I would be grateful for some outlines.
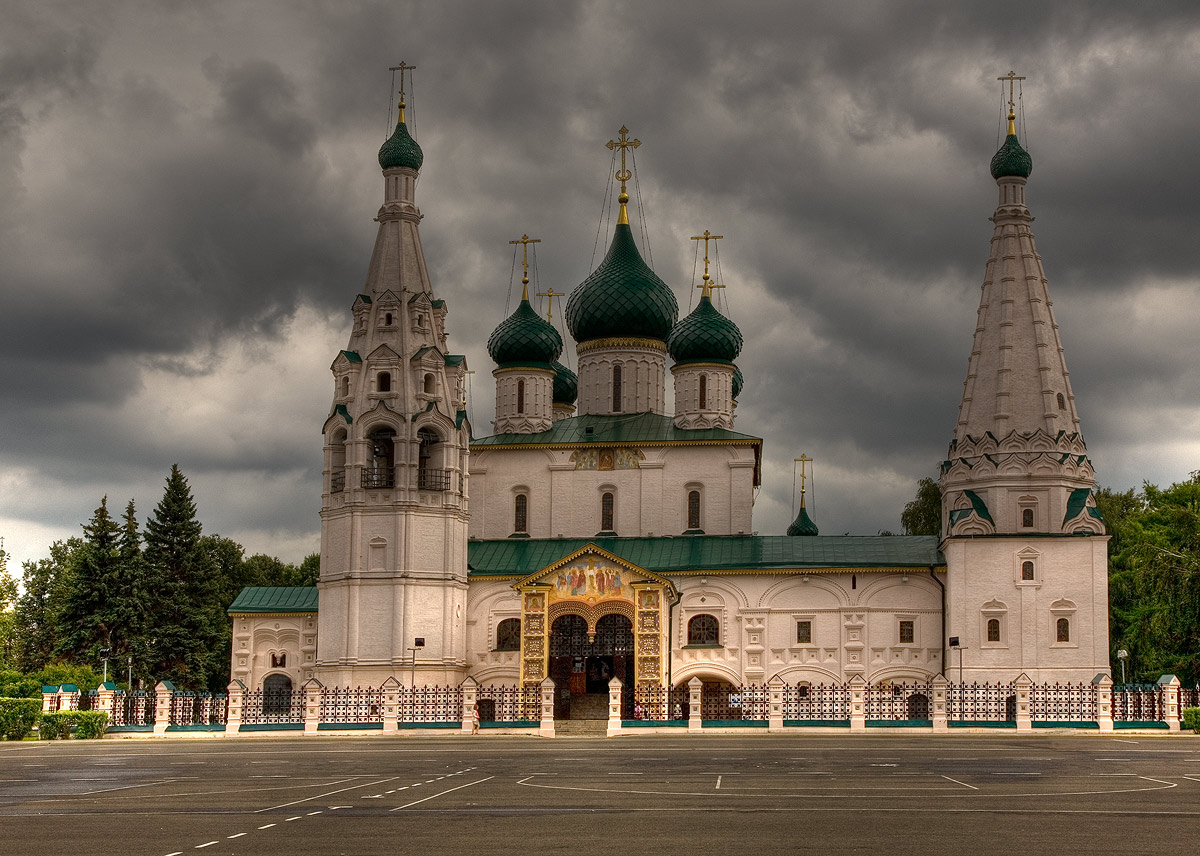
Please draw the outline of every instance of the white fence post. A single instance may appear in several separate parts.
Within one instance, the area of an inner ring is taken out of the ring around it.
[[[242,720],[244,697],[246,686],[239,680],[235,679],[227,686],[228,702],[228,710],[225,731],[226,736],[235,735],[239,732]]]
[[[694,677],[688,682],[689,700],[689,706],[688,729],[689,733],[702,733],[702,693],[703,681],[698,677]]]
[[[170,723],[172,700],[175,688],[171,681],[160,681],[155,687],[155,719],[153,729],[153,734],[160,735],[165,733]]]
[[[540,696],[540,707],[539,736],[550,738],[555,737],[554,714],[554,702],[555,682],[548,676],[539,684]]]
[[[304,734],[317,734],[320,721],[320,713],[321,701],[324,685],[317,678],[311,678],[301,686],[304,693],[304,708],[303,712]]]
[[[396,734],[399,729],[398,725],[400,713],[400,684],[395,676],[389,676],[381,686],[383,709],[383,732],[387,734]]]
[[[1014,686],[1016,693],[1016,728],[1018,732],[1025,732],[1032,731],[1032,718],[1030,700],[1032,681],[1025,673],[1021,673],[1014,682]]]
[[[932,727],[935,732],[948,732],[947,699],[948,681],[943,674],[939,674],[932,680],[932,702],[931,711]]]
[[[1100,731],[1114,731],[1114,721],[1112,705],[1112,680],[1106,673],[1100,673],[1093,679],[1092,683],[1095,688],[1096,714],[1096,721]]]
[[[623,685],[619,678],[614,676],[608,683],[609,691],[607,737],[619,736],[621,732],[622,720],[622,689]]]
[[[1180,706],[1179,702],[1181,682],[1174,674],[1165,674],[1157,681],[1163,696],[1163,714],[1169,729],[1173,731],[1180,731]]]
[[[768,732],[780,732],[784,730],[784,693],[786,689],[786,683],[777,673],[768,682],[769,703],[768,716]]]
[[[849,681],[851,695],[850,716],[850,731],[864,731],[866,718],[865,705],[865,699],[866,683],[861,674],[855,674]]]
[[[474,729],[474,724],[478,699],[479,681],[469,675],[461,684],[462,694],[461,725],[460,730],[464,733],[471,733]]]

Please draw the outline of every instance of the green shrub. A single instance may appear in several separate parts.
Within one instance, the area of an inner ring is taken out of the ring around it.
[[[103,735],[107,727],[108,713],[104,711],[57,711],[59,712],[43,713],[39,722],[39,738],[47,740],[70,738],[73,728],[76,739],[96,739]]]
[[[9,740],[20,740],[27,736],[31,731],[41,712],[41,703],[38,699],[22,698],[0,698],[0,735]]]
[[[1182,712],[1183,716],[1182,721],[1184,729],[1190,729],[1200,734],[1200,707],[1185,707]]]

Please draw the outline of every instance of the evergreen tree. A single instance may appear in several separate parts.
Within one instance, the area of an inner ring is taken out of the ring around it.
[[[145,565],[142,554],[141,535],[137,522],[135,503],[130,499],[124,512],[117,545],[118,563],[106,611],[107,623],[110,628],[110,640],[114,661],[128,663],[128,658],[133,657],[136,663],[144,663],[149,655],[149,644],[146,635]]]
[[[18,599],[14,617],[15,658],[18,669],[25,672],[37,671],[52,662],[54,652],[58,645],[62,614],[67,595],[71,587],[70,581],[78,552],[85,548],[80,538],[72,538],[65,541],[57,541],[51,545],[49,558],[25,562],[23,566],[22,593]]]
[[[106,495],[88,524],[83,525],[85,537],[81,549],[75,553],[70,578],[59,619],[59,631],[54,654],[67,661],[89,665],[97,661],[101,649],[110,648],[109,602],[118,572],[119,558],[118,546],[120,531],[108,512]]]
[[[14,625],[17,591],[16,581],[8,571],[8,555],[3,546],[3,538],[0,538],[0,670],[11,669],[15,661],[15,648]]]
[[[203,544],[202,531],[188,482],[177,465],[173,465],[162,498],[146,526],[144,559],[146,567],[149,658],[144,669],[151,680],[171,680],[179,686],[198,690],[225,684],[229,661],[221,662],[223,628],[227,621],[223,611],[214,612],[213,563]]]
[[[932,478],[927,477],[919,480],[916,497],[906,505],[901,515],[901,522],[904,533],[908,535],[940,535],[942,510],[940,485]]]

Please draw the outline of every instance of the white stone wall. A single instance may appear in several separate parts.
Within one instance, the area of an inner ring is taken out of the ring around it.
[[[476,449],[471,461],[471,477],[475,500],[470,521],[470,536],[482,539],[504,538],[513,534],[515,496],[520,492],[528,496],[528,533],[532,538],[593,537],[600,531],[600,496],[607,491],[614,493],[615,530],[619,536],[679,535],[687,528],[687,493],[692,489],[701,491],[701,527],[706,534],[750,534],[754,496],[754,449],[750,446],[698,446],[637,447],[644,457],[635,468],[610,470],[578,469],[572,457],[576,449]]]
[[[651,412],[665,416],[665,344],[648,340],[622,340],[610,346],[598,347],[593,343],[584,343],[577,347],[580,415]],[[616,411],[613,407],[613,368],[616,364],[622,367],[621,407]]]
[[[493,433],[535,433],[549,429],[553,422],[553,391],[554,371],[522,368],[496,369],[492,374],[496,379],[496,417],[493,423]],[[518,384],[524,384],[523,397],[518,390]]]
[[[233,633],[231,657],[231,679],[240,680],[249,689],[260,689],[264,678],[272,674],[285,674],[291,679],[294,688],[299,688],[302,683],[314,675],[317,643],[317,612],[303,613],[272,614],[242,613],[233,615]],[[272,655],[286,655],[284,667],[272,667]]]
[[[733,430],[734,423],[732,391],[734,366],[722,364],[685,364],[674,366],[671,370],[674,379],[675,411],[674,423],[676,427],[686,429],[723,428]],[[703,375],[705,379],[705,407],[700,406],[700,379]]]

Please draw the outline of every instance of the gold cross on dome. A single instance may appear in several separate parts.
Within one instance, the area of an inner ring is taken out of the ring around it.
[[[1014,110],[1014,81],[1022,81],[1027,78],[1015,75],[1015,71],[1011,70],[1008,74],[997,78],[998,80],[1003,81],[1007,80],[1010,88],[1008,103],[1011,114]]]
[[[619,140],[611,140],[605,145],[608,149],[613,150],[620,147],[621,155],[621,167],[614,176],[621,182],[621,189],[618,199],[620,208],[617,225],[628,225],[627,203],[629,198],[626,189],[626,182],[632,177],[632,173],[626,167],[626,149],[635,149],[642,144],[638,139],[628,140],[628,128],[623,125],[619,130]]]
[[[805,484],[807,476],[805,470],[805,464],[813,461],[814,460],[803,453],[799,458],[794,459],[794,463],[798,461],[801,465],[801,472],[800,476],[801,480],[801,507],[804,507]]]
[[[523,291],[522,300],[528,301],[528,293],[527,289],[528,283],[528,244],[541,242],[541,239],[532,239],[525,233],[521,239],[508,241],[510,245],[520,244],[523,245],[523,270],[524,270],[522,282],[523,286]]]
[[[547,319],[548,321],[552,320],[552,304],[553,298],[558,297],[565,296],[565,293],[555,292],[552,287],[545,292],[539,292],[536,296],[548,298],[547,307]]]
[[[711,297],[711,288],[722,288],[726,286],[710,283],[709,268],[709,258],[708,254],[709,242],[721,239],[725,236],[717,235],[712,235],[707,229],[702,235],[698,236],[691,236],[691,240],[697,241],[701,240],[705,241],[704,262],[704,271],[702,277],[702,284],[697,287],[702,289],[702,297]]]
[[[404,110],[406,105],[404,95],[404,81],[405,73],[409,72],[411,77],[411,72],[416,69],[416,65],[409,65],[402,61],[399,66],[389,68],[393,73],[393,83],[394,81],[394,72],[400,71],[400,86],[399,93],[400,97],[399,106],[399,123],[405,123]]]

